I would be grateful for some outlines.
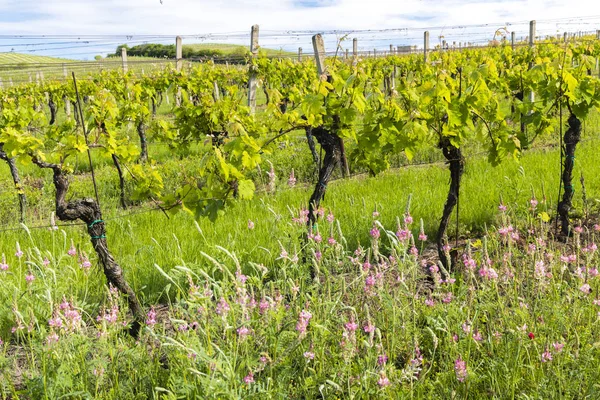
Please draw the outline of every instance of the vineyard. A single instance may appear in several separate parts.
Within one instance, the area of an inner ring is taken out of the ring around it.
[[[455,50],[440,48],[422,53],[371,57],[325,48],[322,35],[312,37],[314,56],[281,56],[259,50],[256,26],[249,55],[235,62],[160,63],[142,59],[138,68],[127,68],[126,57],[99,72],[62,74],[3,86],[0,97],[0,391],[3,398],[303,398],[597,398],[600,354],[597,238],[599,231],[600,169],[596,153],[600,142],[600,37],[587,36],[573,40],[552,39]]]

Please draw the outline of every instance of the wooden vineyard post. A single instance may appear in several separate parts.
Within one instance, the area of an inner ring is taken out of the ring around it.
[[[389,45],[390,51],[389,55],[392,56],[394,53],[394,46],[391,44]]]
[[[356,63],[357,61],[358,55],[357,38],[353,38],[353,63]]]
[[[1,76],[0,78],[0,89],[3,89],[4,87],[4,85]]]
[[[511,47],[514,52],[515,49],[515,38],[516,34],[513,30],[511,33]]]
[[[220,99],[220,92],[219,87],[217,81],[213,81],[213,97],[215,102],[219,101]]]
[[[536,26],[536,22],[537,21],[534,20],[530,21],[529,38],[529,48],[533,48],[535,44]],[[529,97],[532,104],[535,100],[535,95],[533,91],[531,91]],[[533,65],[531,64],[530,63],[529,69],[531,69]]]
[[[302,47],[299,47],[298,50],[298,62],[301,63],[302,61]]]
[[[183,58],[182,43],[182,39],[179,35],[176,38],[176,70],[177,72],[181,72],[183,65]]]
[[[597,30],[596,33],[596,39],[599,40],[600,40],[600,30]]]
[[[373,57],[376,58],[377,58],[377,49],[374,49],[373,52]]]
[[[429,31],[425,31],[424,34],[424,61],[427,62],[428,58],[429,40]]]
[[[249,106],[251,110],[251,114],[255,112],[256,106],[257,78],[256,73],[251,65],[250,69],[249,80],[248,107]],[[253,59],[257,56],[258,52],[259,42],[259,25],[253,25],[251,29],[251,38],[250,49]]]
[[[325,74],[325,58],[326,56],[324,42],[322,36],[319,34],[312,36],[313,47],[315,59],[319,77]]]
[[[63,75],[65,79],[68,79],[68,71],[66,66],[67,65],[63,63],[62,65],[63,71]]]
[[[122,63],[122,69],[124,73],[127,73],[128,71],[127,51],[128,50],[124,47],[122,47],[121,53]]]
[[[349,49],[346,48],[345,51],[344,55],[344,59],[346,62],[349,58]]]

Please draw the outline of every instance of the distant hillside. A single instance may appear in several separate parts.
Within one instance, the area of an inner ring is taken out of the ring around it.
[[[71,60],[60,58],[44,56],[31,55],[9,52],[7,53],[0,53],[0,66],[8,64],[14,65],[15,64],[38,64],[59,63],[63,63],[71,61]]]

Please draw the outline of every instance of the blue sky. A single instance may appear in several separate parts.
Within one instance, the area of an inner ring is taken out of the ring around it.
[[[423,28],[431,29],[432,44],[442,37],[450,41],[472,41],[483,42],[492,38],[496,29],[504,27],[516,31],[518,37],[527,35],[527,20],[538,19],[538,32],[545,34],[557,34],[567,30],[600,30],[600,1],[576,0],[566,2],[537,0],[466,0],[402,0],[189,0],[155,0],[0,0],[0,52],[10,51],[84,59],[114,51],[118,44],[128,42],[132,45],[147,42],[173,43],[175,35],[186,35],[184,42],[221,42],[247,44],[250,27],[255,23],[261,26],[261,46],[297,51],[298,46],[310,51],[310,35],[293,33],[299,31],[327,31],[327,48],[333,50],[336,42],[345,33],[359,38],[359,47],[364,50],[389,48],[389,44],[421,44]],[[341,45],[351,48],[351,39]],[[14,35],[29,35],[23,39]],[[588,19],[569,19],[583,16]]]

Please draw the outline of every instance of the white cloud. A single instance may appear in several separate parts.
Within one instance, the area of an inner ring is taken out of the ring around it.
[[[538,31],[544,34],[576,29],[600,30],[600,17],[586,22],[592,24],[582,25],[568,24],[564,21],[544,23],[545,20],[570,17],[600,16],[600,2],[592,0],[577,0],[566,2],[535,0],[488,1],[484,0],[457,1],[407,0],[320,0],[322,7],[304,7],[300,5],[315,4],[318,0],[163,0],[163,5],[157,0],[0,0],[0,34],[101,35],[189,35],[225,32],[239,32],[238,36],[219,39],[246,43],[247,39],[239,35],[248,35],[251,25],[260,24],[264,44],[291,49],[300,45],[310,48],[310,37],[297,38],[285,34],[278,38],[267,38],[269,31],[308,30],[370,30],[467,25],[489,23],[501,24],[479,29],[447,29],[431,32],[434,38],[442,34],[460,41],[469,39],[480,40],[491,38],[494,31],[506,22],[540,20]],[[360,39],[361,48],[370,48],[370,44],[380,45],[380,36],[394,44],[403,41],[417,40],[423,35],[421,30],[410,30],[406,32],[388,32],[380,34],[361,34]],[[517,30],[519,36],[526,36],[527,24],[520,24],[508,28]],[[123,41],[124,37],[112,40]]]

